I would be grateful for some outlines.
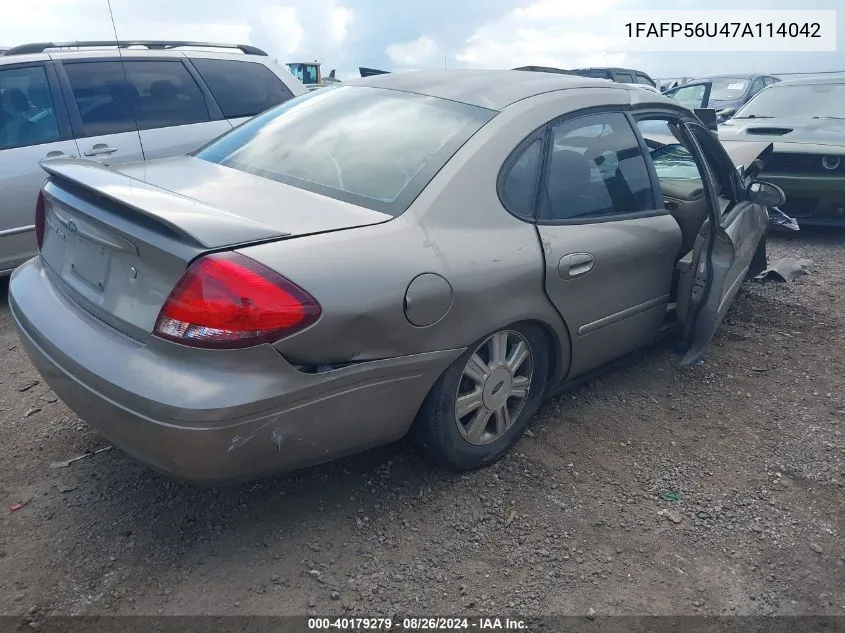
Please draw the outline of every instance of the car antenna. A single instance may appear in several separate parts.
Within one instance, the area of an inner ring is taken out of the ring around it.
[[[128,75],[122,53],[114,16],[112,6],[110,0],[106,0],[116,45],[125,84],[129,85]],[[138,128],[135,110],[133,104],[132,113],[132,118],[135,124],[136,129]]]

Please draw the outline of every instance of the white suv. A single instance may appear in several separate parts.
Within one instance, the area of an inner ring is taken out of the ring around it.
[[[34,232],[34,207],[39,187],[46,175],[39,165],[41,159],[60,156],[89,158],[110,164],[187,154],[260,112],[308,92],[304,85],[263,51],[252,46],[185,42],[145,41],[28,44],[13,48],[0,57],[0,275],[6,275],[36,252]]]

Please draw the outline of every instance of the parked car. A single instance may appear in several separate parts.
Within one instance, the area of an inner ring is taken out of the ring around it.
[[[695,79],[664,93],[668,97],[675,99],[687,107],[699,107],[716,109],[719,123],[730,119],[740,107],[746,103],[763,89],[780,81],[778,77],[770,75],[717,75]]]
[[[647,90],[659,94],[661,94],[658,88],[647,84],[627,83],[625,85],[635,88]]]
[[[797,220],[800,226],[817,225],[845,227],[845,78],[813,78],[783,81],[764,90],[738,111],[734,117],[720,127],[719,136],[724,142],[741,141],[763,141],[773,143],[773,152],[766,162],[762,178],[778,185],[788,195],[783,211]]]
[[[257,477],[327,460],[399,439],[408,433],[433,459],[460,470],[480,467],[497,459],[520,438],[545,395],[670,332],[682,330],[690,348],[682,362],[692,363],[704,352],[747,273],[760,267],[768,205],[781,203],[782,192],[763,182],[744,183],[721,143],[688,110],[653,92],[561,74],[457,70],[377,75],[308,93],[254,118],[190,155],[121,166],[67,158],[43,162],[48,179],[35,208],[40,254],[13,272],[9,292],[11,312],[30,358],[56,394],[113,443],[146,464],[178,478],[210,482]],[[707,167],[694,184],[657,172],[638,125],[647,121],[662,121],[669,137]]]
[[[634,83],[648,85],[657,88],[656,82],[648,75],[644,72],[639,70],[623,68],[617,68],[592,67],[588,68],[571,69],[570,72],[580,76],[607,79],[615,82],[624,83]]]
[[[58,156],[85,156],[113,164],[187,153],[260,112],[307,92],[304,86],[264,52],[252,46],[182,42],[90,42],[31,44],[11,48],[0,60],[0,189],[0,275],[5,275],[36,252],[32,206],[45,175],[39,164],[40,159]]]

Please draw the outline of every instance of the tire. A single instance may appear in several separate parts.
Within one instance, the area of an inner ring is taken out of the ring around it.
[[[747,279],[752,279],[765,270],[767,266],[767,237],[768,233],[764,233],[759,242],[752,258],[746,278]]]
[[[471,470],[496,462],[518,441],[542,402],[549,373],[549,354],[547,338],[539,325],[519,324],[500,330],[476,342],[441,375],[422,404],[413,428],[411,439],[424,454],[441,465],[460,470]],[[513,372],[506,362],[501,364],[502,353],[498,353],[498,361],[490,362],[491,356],[501,349],[504,336],[507,361],[516,361],[515,349],[521,342],[529,353]],[[460,396],[463,404],[481,402],[478,407],[464,409],[468,412],[459,419],[456,410]],[[488,371],[483,381],[484,372],[475,361],[480,358]],[[522,392],[524,387],[528,393],[524,398],[505,394]],[[492,409],[485,424],[480,417]]]

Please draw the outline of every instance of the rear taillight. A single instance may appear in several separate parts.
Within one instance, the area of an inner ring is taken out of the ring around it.
[[[295,284],[251,259],[236,253],[226,253],[206,256],[194,262],[176,285],[162,308],[155,325],[154,335],[189,346],[207,348],[240,348],[274,341],[310,326],[320,317],[321,309],[316,300]]]
[[[45,203],[43,193],[39,192],[37,199],[35,210],[35,221],[34,219],[36,241],[38,250],[40,251],[43,245],[45,226]]]

